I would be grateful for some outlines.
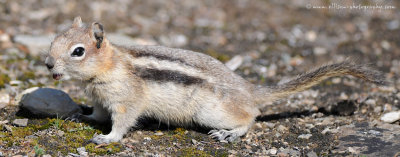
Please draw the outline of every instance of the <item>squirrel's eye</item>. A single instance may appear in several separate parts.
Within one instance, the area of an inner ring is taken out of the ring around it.
[[[83,55],[85,50],[84,49],[83,47],[77,47],[77,49],[76,47],[71,55],[73,57],[79,57]]]

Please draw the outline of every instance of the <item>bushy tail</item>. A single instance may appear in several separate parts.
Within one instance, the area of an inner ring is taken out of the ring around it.
[[[307,72],[288,82],[283,84],[274,86],[264,87],[257,88],[255,92],[256,100],[257,104],[267,104],[279,99],[284,98],[290,95],[307,89],[315,85],[328,78],[338,76],[347,75],[351,75],[362,79],[379,85],[383,85],[387,84],[385,77],[381,72],[371,69],[364,65],[357,65],[353,63],[349,60],[344,61],[344,62],[326,65],[314,70]]]

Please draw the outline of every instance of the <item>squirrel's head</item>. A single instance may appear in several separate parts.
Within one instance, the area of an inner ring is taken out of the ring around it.
[[[83,26],[82,21],[80,17],[76,17],[71,27],[71,28],[60,34],[55,38],[51,45],[49,53],[45,61],[46,65],[56,80],[73,78],[81,80],[88,80],[103,72],[104,72],[110,68],[112,63],[112,49],[109,42],[105,37],[103,26],[99,23],[95,22],[88,26]]]

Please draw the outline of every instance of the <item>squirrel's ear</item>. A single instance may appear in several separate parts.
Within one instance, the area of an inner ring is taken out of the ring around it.
[[[91,28],[91,36],[95,39],[96,43],[96,47],[99,49],[100,48],[104,37],[104,32],[103,27],[100,23],[94,22],[96,23],[92,23]]]
[[[73,22],[72,27],[77,28],[82,27],[82,21],[80,16],[76,16],[78,17],[75,17]]]

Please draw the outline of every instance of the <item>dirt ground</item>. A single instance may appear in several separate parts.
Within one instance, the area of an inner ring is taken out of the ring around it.
[[[400,122],[385,123],[380,120],[381,116],[387,113],[399,110],[400,42],[400,2],[391,0],[336,0],[326,1],[308,0],[290,1],[271,0],[205,0],[201,1],[191,0],[134,0],[97,1],[61,0],[57,1],[43,0],[28,0],[24,1],[0,0],[0,156],[27,155],[73,156],[82,154],[81,148],[90,155],[133,156],[311,156],[400,156]],[[44,64],[44,58],[52,37],[70,26],[75,16],[80,16],[87,25],[96,20],[103,24],[107,33],[114,35],[116,41],[131,41],[137,44],[154,44],[192,50],[205,53],[225,62],[236,56],[243,61],[235,72],[255,84],[264,85],[278,84],[320,65],[351,58],[360,64],[366,64],[383,72],[390,85],[382,87],[351,77],[340,77],[332,78],[308,90],[291,96],[266,107],[250,131],[243,137],[232,143],[219,142],[209,137],[206,129],[198,127],[184,128],[162,124],[150,119],[145,119],[120,142],[107,145],[95,145],[88,142],[95,133],[107,132],[110,128],[82,123],[76,123],[53,118],[33,118],[23,114],[17,114],[19,104],[13,99],[25,89],[36,86],[60,89],[68,93],[76,103],[90,105],[83,91],[84,87],[77,81],[53,81]],[[28,117],[28,126],[18,127],[10,123],[14,120]]]

